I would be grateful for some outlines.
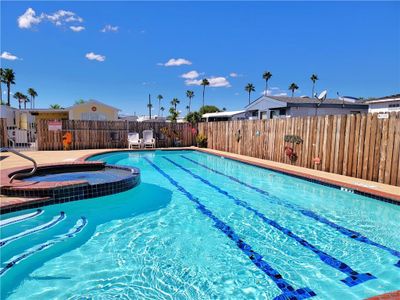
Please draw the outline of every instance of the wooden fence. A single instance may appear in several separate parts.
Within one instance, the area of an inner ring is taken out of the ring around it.
[[[4,118],[0,118],[0,147],[7,147],[8,145],[7,125],[7,120]]]
[[[49,131],[48,120],[40,120],[37,124],[37,140],[38,150],[59,150],[63,149],[62,137],[67,132],[72,133],[72,143],[70,149],[90,149],[113,148],[127,148],[128,144],[127,140],[128,132],[139,132],[141,137],[144,129],[153,129],[157,147],[186,146],[190,146],[195,144],[195,132],[192,131],[192,125],[185,123],[174,123],[146,122],[110,121],[84,121],[62,120],[62,131]]]
[[[283,119],[248,121],[213,122],[199,124],[199,132],[205,134],[208,139],[208,148],[230,152],[285,163],[291,163],[295,165],[379,182],[394,185],[400,186],[400,112],[391,112],[388,118],[378,118],[378,114],[362,114],[308,117],[300,117]],[[287,144],[284,140],[284,135],[297,135],[303,139],[303,143],[293,147],[298,156],[298,158],[294,163],[285,155],[284,148]],[[318,157],[321,163],[316,163]]]

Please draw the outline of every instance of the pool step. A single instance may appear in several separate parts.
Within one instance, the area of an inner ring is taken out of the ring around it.
[[[88,222],[85,217],[81,217],[71,229],[66,233],[44,243],[29,249],[20,255],[18,256],[14,256],[4,267],[0,269],[0,276],[2,276],[9,270],[20,262],[29,257],[40,251],[47,249],[53,246],[58,243],[62,242],[68,239],[68,238],[72,238],[76,236],[80,232],[81,232]]]
[[[49,229],[53,227],[65,219],[66,216],[64,212],[60,212],[60,215],[55,217],[49,222],[27,230],[17,234],[4,239],[0,240],[0,247],[2,247],[9,243],[29,235],[43,231]]]
[[[43,210],[39,209],[35,212],[26,214],[19,216],[14,217],[3,220],[0,221],[0,227],[4,227],[9,225],[21,222],[29,219],[34,218],[42,214],[43,212]]]

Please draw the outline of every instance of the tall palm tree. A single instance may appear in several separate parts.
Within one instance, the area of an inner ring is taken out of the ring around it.
[[[13,96],[16,100],[17,98],[19,109],[21,109],[21,103],[24,102],[24,109],[26,109],[26,102],[28,102],[29,101],[27,96],[23,94],[20,92],[16,92]]]
[[[0,68],[0,101],[1,105],[3,103],[2,96],[3,95],[2,88],[2,83],[4,83],[4,72],[5,72],[3,68]]]
[[[61,105],[57,104],[51,104],[49,107],[52,109],[62,109]]]
[[[314,97],[315,84],[317,80],[319,80],[318,76],[316,74],[312,74],[310,78],[313,83],[312,89],[312,93],[311,97]]]
[[[288,89],[292,91],[292,98],[294,95],[295,90],[299,89],[299,88],[296,83],[291,83]]]
[[[30,100],[31,104],[31,108],[34,108],[35,106],[35,97],[39,96],[38,95],[36,91],[32,88],[29,88],[28,91],[27,91],[31,98]]]
[[[166,108],[162,107],[160,108],[161,112],[161,116],[163,116],[163,113],[165,109]]]
[[[174,99],[170,102],[173,107],[174,107],[175,111],[177,110],[177,104],[181,103],[180,102],[177,98],[172,98]]]
[[[210,83],[206,78],[204,78],[201,83],[200,85],[204,86],[203,87],[202,100],[202,104],[203,108],[205,104],[204,98],[205,94],[205,87],[211,84]]]
[[[194,96],[195,96],[194,91],[190,90],[187,90],[186,93],[186,97],[189,98],[188,112],[190,113],[191,107],[191,101]]]
[[[266,83],[265,92],[265,96],[269,95],[268,94],[268,82],[271,77],[272,77],[272,73],[268,71],[265,71],[263,74],[262,78],[264,79]]]
[[[157,97],[158,101],[158,105],[159,103],[158,108],[159,108],[158,115],[160,115],[161,105],[161,101],[163,98],[163,97],[160,93]]]
[[[4,71],[3,77],[5,84],[6,82],[8,92],[7,103],[8,106],[10,106],[11,85],[11,84],[15,84],[15,74],[13,70],[8,68],[7,67]]]
[[[250,100],[251,92],[254,92],[255,91],[255,87],[252,83],[248,83],[245,87],[245,91],[249,92],[248,93],[248,99],[250,105]]]
[[[149,118],[151,121],[151,110],[153,106],[151,102],[151,97],[149,93],[149,98],[148,102],[147,107],[149,110]]]

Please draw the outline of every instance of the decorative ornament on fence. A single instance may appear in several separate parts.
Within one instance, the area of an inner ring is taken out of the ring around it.
[[[284,141],[287,143],[291,143],[291,147],[286,145],[284,148],[285,153],[288,158],[290,159],[291,163],[293,163],[297,160],[298,156],[294,150],[295,146],[303,143],[303,139],[300,137],[296,135],[285,135],[284,137]]]
[[[240,142],[241,138],[242,138],[241,131],[239,128],[235,134],[235,138],[237,142]]]

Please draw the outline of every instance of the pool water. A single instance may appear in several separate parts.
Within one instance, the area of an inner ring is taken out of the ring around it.
[[[82,180],[86,181],[90,184],[99,184],[109,182],[113,182],[125,179],[125,178],[131,174],[128,170],[117,169],[107,168],[106,169],[91,171],[84,171],[68,172],[49,174],[32,176],[24,179],[24,181],[29,181],[38,182],[42,181],[49,182],[69,181]]]
[[[141,171],[141,184],[132,190],[109,196],[55,205],[3,215],[1,223],[1,297],[10,299],[217,299],[361,299],[400,289],[400,206],[398,206],[223,158],[194,151],[145,151],[112,153],[95,156],[89,160],[101,160],[111,164],[138,167]]]

